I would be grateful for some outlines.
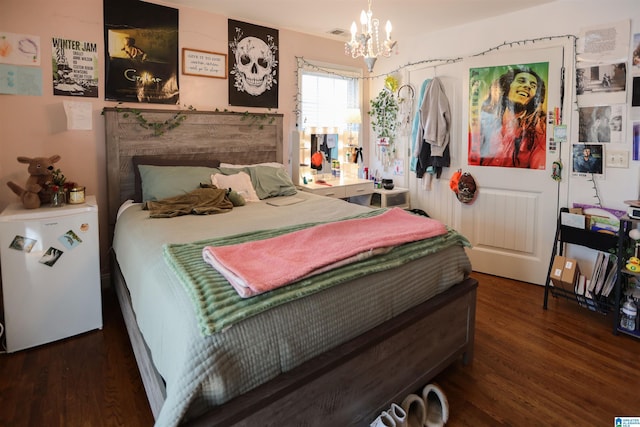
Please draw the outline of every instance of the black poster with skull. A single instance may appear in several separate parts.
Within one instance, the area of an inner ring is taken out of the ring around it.
[[[229,104],[233,106],[240,106],[278,108],[278,84],[277,80],[279,68],[278,43],[279,45],[278,30],[228,19],[228,28],[229,47],[228,51],[229,63]]]

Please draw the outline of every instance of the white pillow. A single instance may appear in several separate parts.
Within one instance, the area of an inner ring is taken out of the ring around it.
[[[234,168],[241,168],[257,166],[266,166],[280,168],[285,169],[285,168],[284,164],[277,162],[264,162],[266,163],[250,164],[244,165],[240,164],[222,163],[220,163],[219,167]]]
[[[221,189],[226,189],[230,188],[240,194],[247,202],[256,201],[260,201],[254,188],[250,176],[244,172],[239,172],[236,174],[231,175],[215,174],[211,175],[211,180],[212,184]]]

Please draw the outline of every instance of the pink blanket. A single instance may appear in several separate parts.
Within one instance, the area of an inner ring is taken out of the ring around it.
[[[438,221],[406,212],[399,208],[393,208],[383,213],[372,217],[353,219],[323,224],[279,236],[261,240],[226,246],[206,246],[203,250],[203,257],[206,262],[218,270],[231,284],[242,298],[249,297],[263,293],[294,282],[303,278],[337,266],[363,259],[402,244],[445,234],[447,231],[445,225]]]

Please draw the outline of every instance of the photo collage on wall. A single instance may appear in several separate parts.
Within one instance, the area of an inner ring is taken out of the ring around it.
[[[578,112],[578,141],[572,144],[572,175],[590,177],[596,175],[601,178],[605,177],[607,166],[607,151],[611,155],[617,152],[628,152],[623,144],[626,142],[625,133],[627,118],[627,73],[628,45],[630,34],[630,20],[612,24],[592,27],[583,30],[579,40],[576,69],[576,89]]]

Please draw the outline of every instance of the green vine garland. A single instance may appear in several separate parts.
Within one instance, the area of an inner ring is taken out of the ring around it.
[[[140,110],[133,108],[124,109],[116,105],[113,109],[122,114],[124,118],[133,117],[137,120],[138,124],[145,129],[149,129],[153,131],[153,136],[159,136],[179,126],[187,117],[183,110],[179,110],[170,118],[162,122],[151,122],[144,116]],[[250,120],[249,126],[257,124],[259,129],[263,129],[265,124],[272,125],[275,121],[275,116],[266,113],[236,112],[225,109],[221,111],[217,107],[214,112],[226,112],[243,115],[242,120]],[[186,110],[193,111],[197,110],[193,106],[189,105]]]
[[[265,124],[272,125],[275,121],[275,117],[268,114],[272,111],[269,109],[267,113],[252,113],[247,111],[243,112],[230,111],[225,108],[222,112],[228,112],[236,114],[242,114],[241,121],[250,120],[250,127],[257,123],[259,129],[263,129]],[[215,112],[220,112],[216,107]]]
[[[244,112],[241,120],[251,120],[250,126],[251,125],[258,123],[259,129],[263,129],[266,120],[269,125],[274,124],[275,118],[274,116],[270,116],[266,113],[254,113]]]
[[[150,122],[145,118],[140,110],[132,108],[128,110],[124,110],[116,106],[115,110],[123,114],[123,117],[127,118],[131,115],[137,120],[139,125],[145,129],[149,129],[153,131],[153,136],[158,136],[162,135],[166,132],[179,126],[187,117],[183,112],[183,110],[179,110],[170,118],[162,122]],[[196,110],[191,105],[186,108],[191,111]]]

